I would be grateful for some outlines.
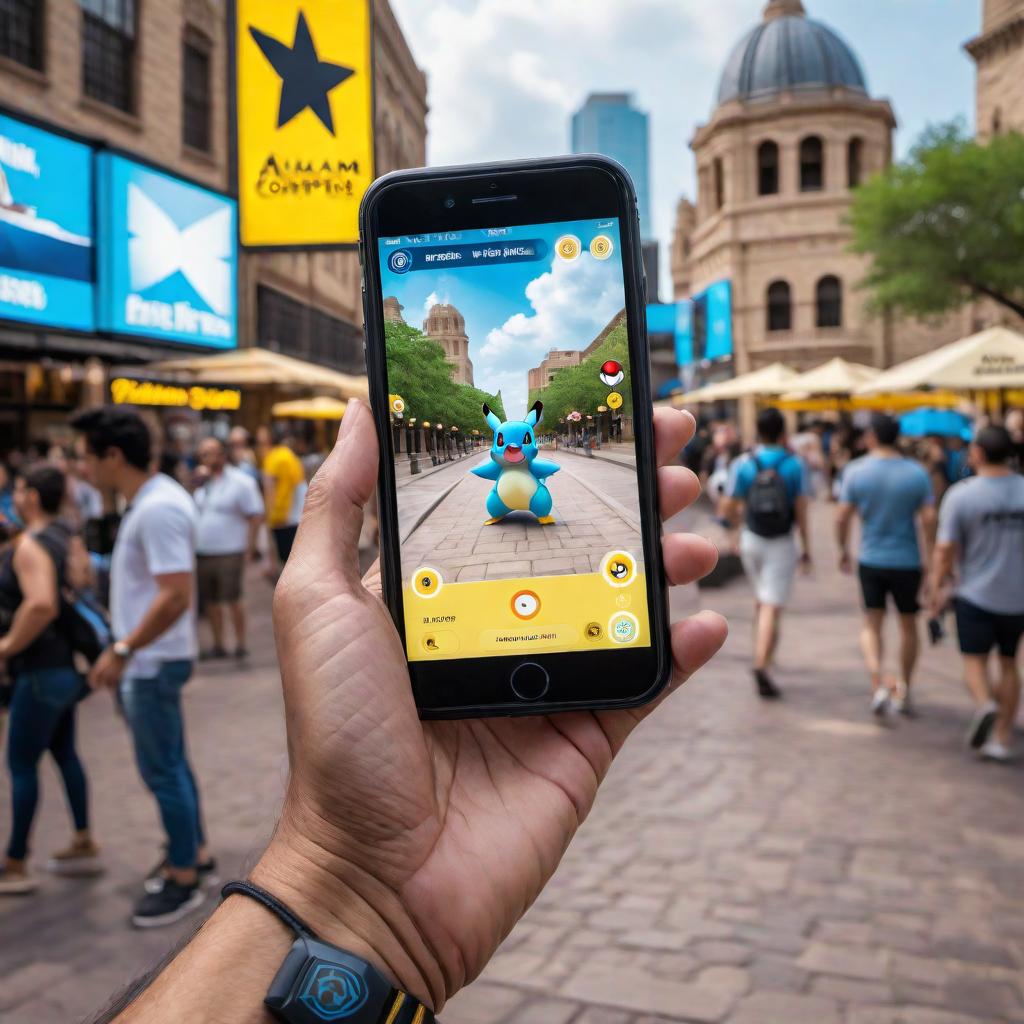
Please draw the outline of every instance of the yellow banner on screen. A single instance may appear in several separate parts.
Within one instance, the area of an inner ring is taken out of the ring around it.
[[[374,178],[372,34],[370,0],[236,0],[235,35],[237,154],[240,237],[244,246],[269,247],[353,244],[358,241],[358,209],[362,195]]]
[[[436,570],[424,566],[404,589],[404,610],[408,658],[413,661],[645,647],[650,645],[644,573],[636,573],[625,586],[610,585],[601,573],[451,583],[444,581]]]

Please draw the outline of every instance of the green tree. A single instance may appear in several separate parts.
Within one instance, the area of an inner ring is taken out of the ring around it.
[[[447,426],[456,425],[464,433],[474,429],[487,430],[481,408],[485,401],[500,417],[505,418],[501,395],[491,395],[474,387],[458,383],[452,379],[453,367],[447,362],[442,347],[415,328],[403,323],[386,322],[385,335],[389,391],[402,396],[406,403],[406,416],[415,418],[419,421],[440,422]]]
[[[544,403],[544,429],[555,432],[559,421],[574,410],[586,415],[594,415],[599,405],[607,405],[607,397],[612,390],[619,392],[625,401],[619,413],[629,414],[631,410],[631,385],[629,367],[627,327],[624,321],[614,328],[600,346],[577,366],[560,369],[554,375],[551,383],[542,389],[531,391],[528,405],[539,399]],[[601,365],[612,358],[622,364],[625,376],[622,382],[613,389],[602,382],[599,376]]]
[[[872,308],[916,316],[938,315],[953,310],[978,297],[987,297],[1024,316],[1024,135],[1014,133],[998,136],[983,146],[969,137],[961,121],[930,128],[918,142],[906,162],[894,165],[855,191],[850,219],[855,234],[854,250],[871,256],[871,268],[863,283],[873,290]]]

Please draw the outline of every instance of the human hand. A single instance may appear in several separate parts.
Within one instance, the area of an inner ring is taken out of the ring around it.
[[[379,569],[359,580],[357,551],[363,509],[376,483],[377,445],[371,413],[363,403],[350,402],[336,448],[311,484],[296,542],[274,597],[275,627],[284,688],[291,773],[281,821],[269,848],[251,877],[291,905],[327,938],[374,959],[403,988],[438,1010],[447,998],[477,975],[553,873],[593,801],[615,754],[652,707],[612,712],[576,712],[556,716],[421,722],[415,708],[403,647],[380,593]],[[661,513],[666,519],[694,501],[700,487],[691,471],[672,463],[695,431],[692,416],[660,409],[655,416]],[[672,627],[675,690],[719,649],[727,633],[724,619],[704,611]],[[692,582],[712,570],[718,554],[710,542],[694,536],[668,535],[664,538],[664,567],[672,584]]]
[[[114,652],[113,647],[108,647],[102,652],[90,671],[87,678],[89,686],[93,689],[107,688],[114,689],[120,681],[126,663],[124,659]]]
[[[851,574],[853,569],[852,561],[847,551],[843,551],[840,556],[838,564],[840,572],[847,575]]]

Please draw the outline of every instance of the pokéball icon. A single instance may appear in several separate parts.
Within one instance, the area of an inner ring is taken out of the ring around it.
[[[602,365],[599,373],[601,381],[606,385],[610,387],[614,387],[620,383],[624,377],[624,373],[621,364],[614,360],[608,360]]]

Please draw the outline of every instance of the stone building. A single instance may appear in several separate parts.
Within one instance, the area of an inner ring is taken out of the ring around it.
[[[423,333],[442,347],[448,361],[454,368],[453,379],[459,383],[472,385],[474,381],[473,376],[473,366],[469,356],[469,342],[466,334],[464,317],[454,305],[444,303],[436,303],[431,307],[423,324]]]
[[[396,323],[406,323],[403,315],[404,307],[395,296],[387,296],[383,302],[383,316],[385,321]]]
[[[966,49],[977,66],[976,112],[977,136],[983,140],[1005,131],[1024,132],[1024,0],[983,0],[982,32],[966,44]]]
[[[561,350],[551,349],[537,367],[528,369],[528,386],[529,392],[543,389],[550,384],[556,371],[565,368],[580,365],[584,353],[580,350]]]
[[[6,30],[0,34],[0,106],[97,143],[105,143],[163,169],[221,191],[234,191],[230,175],[227,64],[228,5],[221,0],[48,0],[6,0],[2,7]],[[357,374],[363,372],[360,273],[355,251],[243,253],[239,257],[238,345],[259,345]],[[374,0],[377,173],[425,162],[426,78],[416,65],[387,0]],[[181,353],[167,343],[66,334],[27,326],[0,330],[0,374],[18,372],[17,365],[30,357],[62,361],[76,373],[75,362],[91,356],[98,393],[105,392],[105,365]],[[5,383],[0,382],[0,451],[9,442],[4,417],[27,420],[32,410],[7,408]],[[66,419],[66,410],[52,408],[53,417]]]
[[[864,272],[864,259],[847,251],[852,235],[844,222],[850,203],[850,189],[891,162],[895,118],[888,100],[871,97],[858,58],[833,30],[807,16],[801,0],[770,0],[760,21],[735,47],[721,75],[717,105],[709,122],[698,128],[691,142],[697,164],[698,194],[695,206],[684,200],[678,207],[672,266],[676,298],[698,293],[719,280],[731,281],[734,370],[737,375],[778,360],[806,369],[834,356],[879,365],[893,363],[892,338],[885,321],[867,316],[863,295],[854,288]]]

